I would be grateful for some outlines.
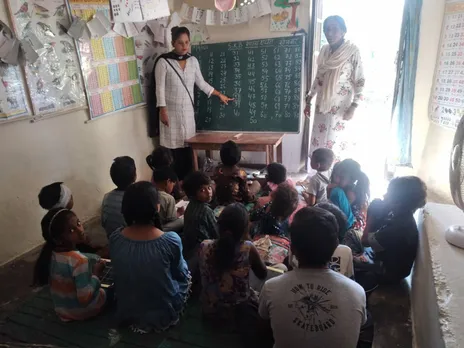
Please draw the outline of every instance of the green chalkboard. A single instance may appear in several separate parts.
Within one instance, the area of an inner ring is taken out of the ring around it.
[[[199,61],[202,73],[206,81],[223,93],[236,100],[227,106],[221,105],[217,98],[209,98],[197,89],[195,93],[196,119],[197,131],[250,131],[273,132],[299,132],[302,96],[303,36],[277,38],[209,44],[198,45],[192,46],[192,53]]]

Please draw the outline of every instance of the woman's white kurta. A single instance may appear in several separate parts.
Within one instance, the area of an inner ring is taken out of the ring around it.
[[[160,122],[160,145],[171,149],[182,148],[186,146],[185,141],[189,138],[195,136],[196,130],[193,105],[188,93],[177,74],[163,57],[158,61],[155,70],[157,107],[166,107],[169,121],[169,128]],[[194,56],[186,60],[185,70],[182,70],[177,60],[169,59],[169,61],[181,76],[189,91],[193,99],[194,97],[194,85],[196,84],[200,90],[209,96],[213,93],[214,88],[207,83],[203,78],[198,61]]]
[[[322,97],[322,87],[324,79],[324,74],[318,71],[310,92],[311,97],[317,95],[314,122],[311,135],[310,154],[318,148],[327,148],[333,150],[337,160],[342,160],[350,156],[350,149],[356,142],[355,130],[349,129],[352,121],[345,121],[343,117],[348,108],[351,106],[352,102],[359,104],[363,99],[363,92],[365,81],[361,59],[359,50],[356,51],[344,64],[341,69],[341,73],[335,86],[335,93],[331,99],[331,110],[325,113],[320,111],[318,106]]]

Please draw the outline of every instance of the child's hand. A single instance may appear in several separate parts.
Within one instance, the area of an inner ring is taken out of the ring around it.
[[[95,276],[100,277],[102,274],[106,264],[106,262],[100,259],[94,266],[93,269],[93,275],[97,275]]]
[[[183,215],[184,215],[185,211],[185,208],[183,207],[179,207],[177,210],[177,217],[179,217]]]

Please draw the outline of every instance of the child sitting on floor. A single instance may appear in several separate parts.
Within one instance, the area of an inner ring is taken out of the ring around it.
[[[233,203],[243,203],[243,198],[240,192],[240,184],[244,181],[239,177],[232,177],[220,176],[216,179],[215,186],[215,200],[217,205],[214,210],[215,217],[218,218],[225,207]]]
[[[288,237],[288,228],[289,224],[288,219],[297,207],[298,203],[298,194],[295,188],[287,183],[282,183],[271,193],[270,202],[263,206],[263,207],[252,212],[250,218],[251,222],[254,222],[254,227],[252,231],[252,236],[261,235],[272,235],[284,237]]]
[[[278,277],[268,280],[265,284],[260,294],[259,314],[263,319],[268,321],[272,329],[275,342],[274,347],[333,347],[356,348],[361,328],[366,320],[366,297],[362,287],[346,277],[329,269],[329,263],[338,244],[338,227],[335,216],[327,211],[314,207],[305,207],[297,213],[290,228],[290,232],[292,243],[291,248],[299,263],[299,267]]]
[[[45,210],[49,210],[53,209],[60,208],[72,209],[74,205],[73,195],[70,189],[65,185],[61,182],[56,182],[42,188],[38,196],[40,206]]]
[[[271,195],[272,199],[270,203],[259,209],[252,212],[250,218],[252,225],[251,235],[257,247],[262,259],[269,265],[284,263],[284,260],[287,258],[290,247],[290,243],[288,231],[289,225],[289,218],[298,205],[298,194],[295,188],[286,183],[282,183],[278,187]]]
[[[266,176],[262,191],[262,195],[257,201],[256,208],[260,208],[269,203],[271,199],[270,194],[275,191],[280,184],[285,182],[291,186],[295,187],[295,184],[291,178],[287,178],[287,169],[282,164],[278,163],[270,163],[266,168],[267,173]]]
[[[137,177],[135,163],[131,157],[127,156],[123,156],[115,158],[110,169],[110,175],[114,184],[116,185],[116,189],[106,194],[103,199],[101,211],[101,223],[106,232],[108,237],[116,230],[127,225],[121,212],[122,201],[125,191],[131,184],[135,182]]]
[[[183,184],[183,188],[190,201],[184,215],[184,238],[183,242],[184,248],[184,255],[189,264],[190,269],[195,271],[196,267],[194,258],[197,254],[197,250],[200,244],[204,239],[217,239],[216,220],[213,210],[209,207],[212,197],[212,193],[211,182],[208,176],[201,172],[193,172],[186,177]]]
[[[70,189],[65,185],[61,182],[56,182],[42,188],[38,196],[40,205],[43,209],[47,210],[58,209],[58,208],[71,210],[74,206],[74,201],[72,193]],[[102,257],[106,257],[108,253],[107,248],[96,247],[92,246],[91,240],[88,235],[85,235],[85,240],[82,242],[75,245],[80,252],[92,254],[97,253]]]
[[[367,206],[370,195],[370,187],[369,178],[361,170],[359,163],[351,159],[346,159],[335,166],[332,174],[331,183],[328,187],[329,200],[338,207],[340,208],[347,218],[347,230],[351,231],[343,241],[352,249],[353,253],[362,253],[362,247],[360,243],[360,238],[365,225],[365,219],[367,210]],[[349,195],[354,201],[350,204]]]
[[[159,195],[159,199],[160,207],[159,214],[161,219],[161,223],[163,226],[178,219],[180,215],[183,215],[183,210],[177,211],[176,207],[176,203],[174,198],[171,194],[178,180],[177,176],[172,168],[168,166],[157,169],[153,171],[153,180],[158,191]]]
[[[172,155],[171,150],[165,147],[161,146],[157,146],[155,150],[149,155],[146,157],[146,161],[149,167],[154,171],[159,168],[162,167],[168,166],[172,166],[173,162],[173,158]]]
[[[398,283],[410,274],[416,256],[419,239],[417,225],[413,215],[417,209],[422,208],[426,202],[427,188],[422,180],[414,176],[394,178],[389,185],[387,193],[383,201],[377,200],[372,203],[368,210],[367,223],[362,238],[363,245],[372,248],[374,255],[375,270],[378,281],[386,283]]]
[[[221,175],[228,176],[238,176],[245,180],[247,179],[247,173],[242,169],[238,165],[241,159],[241,150],[235,142],[231,141],[227,141],[221,145],[220,152],[221,163],[216,167],[214,172],[213,179]]]
[[[153,172],[157,169],[168,166],[172,168],[175,172],[173,163],[174,163],[171,150],[165,147],[161,146],[157,146],[155,150],[148,156],[146,157],[146,161],[149,166]],[[177,201],[181,200],[185,195],[181,188],[179,180],[174,187],[172,193],[173,196],[176,202]]]
[[[239,193],[244,204],[250,203],[255,201],[255,194],[259,192],[260,188],[260,184],[255,180],[250,186],[247,182],[247,173],[241,168],[238,165],[241,159],[241,150],[235,142],[231,141],[228,141],[221,145],[220,153],[221,163],[216,167],[212,178],[215,182],[222,177],[237,177],[241,179],[239,189]]]
[[[353,256],[350,248],[345,245],[339,244],[336,249],[333,255],[329,264],[330,269],[346,276],[351,279],[354,279]],[[327,202],[321,202],[323,203],[316,204],[315,207],[323,209],[333,214],[337,221],[339,239],[341,234],[345,234],[342,230],[346,229],[346,217],[343,213],[338,207],[331,203]],[[289,259],[292,260],[292,267],[299,267],[295,257]]]
[[[313,176],[303,183],[305,190],[302,194],[308,206],[312,206],[316,204],[327,200],[327,187],[330,181],[328,172],[332,166],[334,159],[334,154],[332,150],[324,148],[319,148],[312,153],[311,160],[311,167],[318,172]]]
[[[106,297],[104,290],[100,288],[100,282],[99,278],[104,268],[104,262],[98,260],[92,268],[90,259],[76,249],[76,245],[85,241],[85,236],[83,226],[75,214],[70,210],[63,208],[52,208],[41,221],[43,239],[46,240],[34,269],[34,284],[42,286],[49,284],[51,295],[57,315],[64,321],[85,320],[98,314],[105,303]]]
[[[201,243],[199,251],[199,262],[202,285],[202,292],[201,296],[203,311],[207,318],[217,320],[234,321],[235,318],[240,321],[240,306],[257,306],[257,298],[250,288],[249,279],[251,269],[259,279],[266,279],[267,270],[256,249],[252,242],[247,240],[249,220],[248,213],[242,204],[234,203],[226,206],[218,220],[219,240],[206,240]]]
[[[185,261],[182,255],[182,244],[179,235],[174,232],[162,232],[158,208],[158,193],[150,182],[138,182],[127,188],[122,205],[122,213],[128,225],[110,236],[110,245],[114,275],[117,310],[115,316],[116,324],[123,324],[130,325],[132,330],[137,333],[147,333],[153,331],[163,331],[178,323],[189,295],[190,287],[190,275]]]

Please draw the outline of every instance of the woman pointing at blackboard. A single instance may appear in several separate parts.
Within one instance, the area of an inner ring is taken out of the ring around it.
[[[347,29],[343,18],[336,16],[330,16],[323,22],[323,30],[329,44],[322,47],[317,61],[318,67],[316,77],[307,98],[307,106],[304,113],[309,116],[312,98],[317,94],[314,122],[311,138],[310,154],[318,148],[328,148],[333,150],[338,160],[342,160],[350,156],[350,148],[355,141],[354,135],[349,132],[349,122],[353,117],[360,101],[363,100],[363,92],[365,81],[359,49],[349,41],[344,40]]]
[[[174,50],[161,56],[156,63],[155,72],[157,106],[159,110],[160,128],[160,145],[172,149],[176,173],[181,181],[192,170],[192,152],[190,147],[186,147],[185,141],[196,134],[196,129],[194,113],[194,85],[196,84],[199,89],[209,96],[213,95],[218,97],[222,103],[226,104],[233,100],[217,91],[204,80],[197,59],[190,54],[190,31],[184,27],[175,27],[171,29],[172,43]]]

